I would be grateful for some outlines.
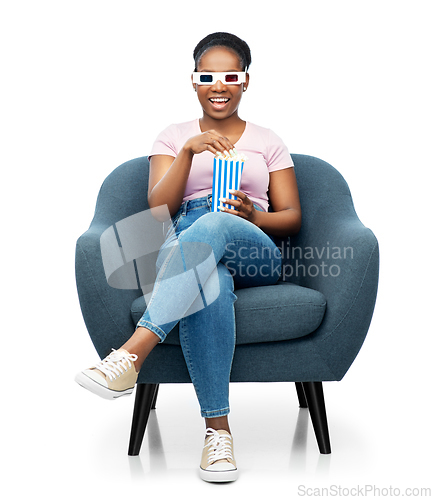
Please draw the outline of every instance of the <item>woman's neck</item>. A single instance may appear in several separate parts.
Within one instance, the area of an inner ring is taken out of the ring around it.
[[[244,131],[246,126],[246,122],[237,115],[233,115],[226,119],[220,120],[214,119],[209,116],[205,114],[199,119],[199,123],[201,131],[205,132],[209,130],[215,130],[229,139],[233,143],[237,142],[240,138]]]

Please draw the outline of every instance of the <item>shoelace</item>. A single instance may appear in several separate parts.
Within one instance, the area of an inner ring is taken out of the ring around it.
[[[132,366],[132,362],[138,359],[138,356],[134,354],[130,354],[124,351],[117,351],[113,349],[113,352],[103,360],[94,367],[103,373],[112,381],[127,371]]]
[[[208,443],[208,444],[204,446],[209,448],[208,459],[209,464],[222,459],[229,459],[233,460],[231,439],[229,435],[222,434],[224,435],[219,434],[216,430],[209,428],[206,431],[206,436],[211,436]]]

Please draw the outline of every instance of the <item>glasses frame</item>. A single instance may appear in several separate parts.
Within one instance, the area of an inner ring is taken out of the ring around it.
[[[246,82],[246,77],[247,71],[243,71],[241,72],[192,72],[193,79],[193,83],[199,85],[205,85],[210,86],[214,85],[217,81],[221,81],[225,85],[239,85]],[[236,82],[226,82],[226,77],[231,75],[237,75],[238,79]],[[201,82],[201,76],[212,76],[212,82]]]

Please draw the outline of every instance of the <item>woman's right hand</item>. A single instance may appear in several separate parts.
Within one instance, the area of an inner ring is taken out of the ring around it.
[[[184,148],[188,151],[193,154],[199,154],[205,151],[209,151],[215,155],[219,152],[223,153],[228,152],[234,148],[234,146],[229,140],[229,139],[223,136],[214,130],[209,130],[191,138],[185,143]]]
[[[214,130],[209,130],[187,140],[183,147],[175,158],[167,155],[155,155],[151,157],[150,164],[150,170],[148,190],[148,196],[149,206],[152,208],[163,205],[167,205],[171,215],[175,214],[178,210],[182,202],[191,167],[193,156],[208,150],[215,155],[219,152],[223,153],[231,150],[235,147],[229,140]]]

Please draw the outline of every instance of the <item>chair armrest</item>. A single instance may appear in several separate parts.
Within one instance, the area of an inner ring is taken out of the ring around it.
[[[102,261],[100,239],[103,232],[107,229],[107,225],[92,224],[88,230],[78,240],[76,246],[76,258],[75,262],[76,280],[80,305],[85,323],[92,341],[101,358],[105,357],[112,348],[118,348],[130,338],[135,328],[130,313],[130,307],[133,301],[142,294],[140,289],[133,290],[117,289],[110,286],[107,281]]]
[[[310,337],[321,357],[325,359],[336,380],[340,380],[353,362],[365,339],[371,320],[377,295],[379,264],[379,251],[377,239],[371,230],[365,227],[352,210],[352,214],[317,214],[313,226],[316,230],[302,238],[302,247],[296,250],[296,240],[292,241],[289,263],[297,275],[290,279],[300,285],[318,290],[325,296],[327,303],[326,313],[320,326]]]

